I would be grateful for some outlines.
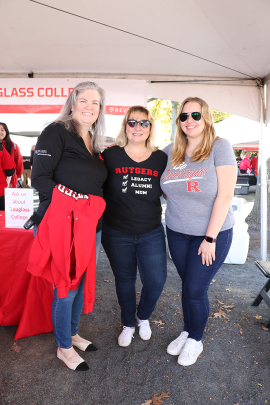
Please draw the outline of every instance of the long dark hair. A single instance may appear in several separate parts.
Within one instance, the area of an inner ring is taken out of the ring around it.
[[[4,139],[2,140],[6,141],[5,149],[10,153],[8,154],[11,154],[12,142],[10,136],[9,130],[6,124],[7,123],[0,122],[0,126],[1,124],[4,128],[6,132],[6,135]]]

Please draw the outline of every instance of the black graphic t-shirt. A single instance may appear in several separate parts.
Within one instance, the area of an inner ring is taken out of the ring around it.
[[[108,172],[108,176],[104,186],[104,196],[106,203],[106,208],[104,214],[104,222],[113,228],[124,232],[141,233],[149,232],[158,227],[161,222],[161,218],[162,210],[159,196],[163,193],[160,187],[160,178],[167,164],[167,155],[162,151],[158,150],[152,153],[149,158],[142,162],[137,163],[129,157],[123,148],[118,146],[114,146],[107,149],[102,153]]]

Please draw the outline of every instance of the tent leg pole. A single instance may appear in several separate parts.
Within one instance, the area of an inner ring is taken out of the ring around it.
[[[266,161],[265,138],[265,134],[263,122],[263,118],[264,116],[263,112],[264,108],[263,104],[263,100],[261,100],[261,110],[260,133],[260,149],[259,147],[260,155],[260,165],[261,169],[260,171],[261,177],[260,181],[261,185],[261,258],[265,261],[267,257],[267,174]]]

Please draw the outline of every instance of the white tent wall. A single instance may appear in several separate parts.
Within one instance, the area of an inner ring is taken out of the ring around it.
[[[189,81],[178,83],[167,83],[169,82],[157,83],[153,82],[149,84],[149,89],[148,94],[151,97],[182,102],[186,97],[195,96],[202,98],[209,104],[211,108],[241,116],[256,121],[260,121],[260,93],[255,82],[247,84],[237,84],[233,85],[228,81],[223,84],[216,83],[213,81],[209,81],[205,84],[196,82]]]

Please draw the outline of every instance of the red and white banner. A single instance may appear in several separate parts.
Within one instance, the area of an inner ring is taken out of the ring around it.
[[[105,113],[111,115],[124,115],[128,108],[133,105],[147,105],[147,82],[143,80],[98,79],[88,78],[65,79],[57,78],[31,78],[27,79],[0,79],[0,113],[5,114],[15,113],[26,114],[24,113],[44,114],[59,113],[67,97],[75,86],[79,83],[85,81],[94,81],[106,91],[106,106]]]

